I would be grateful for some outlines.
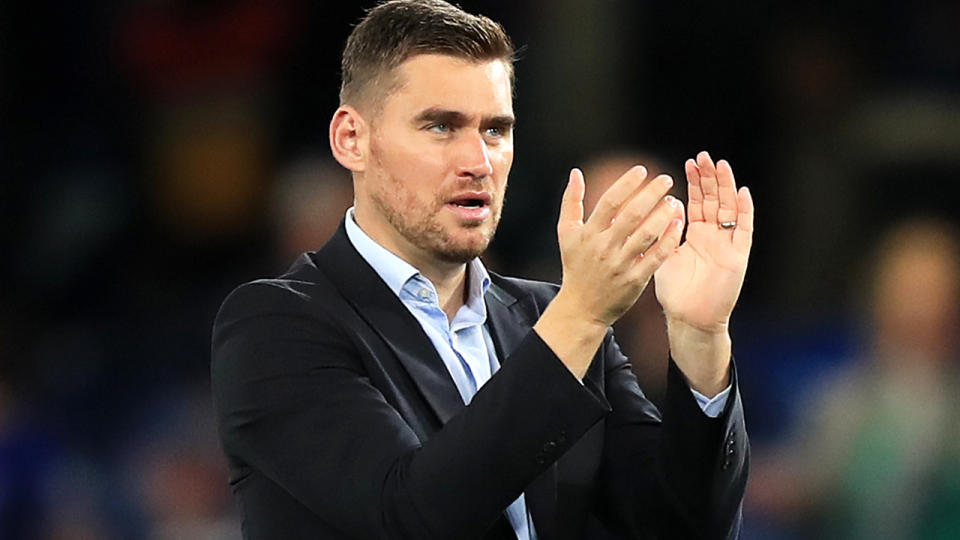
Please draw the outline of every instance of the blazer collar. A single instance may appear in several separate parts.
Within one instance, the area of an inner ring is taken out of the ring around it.
[[[315,264],[334,284],[346,300],[392,350],[442,424],[446,423],[464,407],[464,403],[444,363],[417,321],[388,286],[360,255],[347,238],[343,221],[337,231],[324,247],[312,255]]]
[[[500,276],[491,272],[491,284],[485,296],[488,326],[494,343],[498,359],[501,365],[506,361],[528,332],[539,317],[539,313],[532,296],[509,286],[507,282]]]
[[[464,407],[463,401],[444,363],[418,322],[389,287],[361,256],[350,242],[345,231],[346,226],[342,223],[331,239],[319,251],[309,254],[317,268],[332,281],[341,294],[391,348],[443,425]],[[491,272],[491,284],[484,296],[487,309],[487,320],[498,358],[502,366],[540,315],[531,295],[507,283],[504,278]]]
[[[492,284],[486,296],[489,326],[500,363],[504,362],[527,334],[541,314],[531,294],[512,286],[500,276],[491,272]],[[527,504],[530,510],[539,538],[544,539],[557,538],[555,529],[557,505],[556,499],[558,467],[555,462],[532,482],[525,491]]]
[[[342,222],[340,228],[322,249],[310,255],[317,268],[329,278],[347,301],[393,351],[443,426],[465,406],[445,365],[419,324],[385,283],[350,244]],[[540,314],[532,295],[512,285],[502,277],[491,272],[491,285],[485,295],[488,325],[501,366],[506,361],[530,330]],[[556,507],[557,467],[554,463],[527,488],[527,500],[540,538],[553,538]]]

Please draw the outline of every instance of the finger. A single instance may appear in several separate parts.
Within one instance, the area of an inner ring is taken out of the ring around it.
[[[623,207],[608,231],[611,246],[622,246],[627,237],[633,235],[637,229],[663,201],[673,184],[672,178],[668,175],[660,175],[639,189],[633,197]],[[674,197],[668,197],[673,201],[680,203]],[[653,232],[658,233],[662,227]],[[650,243],[656,238],[650,238]]]
[[[683,229],[683,220],[680,218],[676,218],[669,221],[665,228],[660,235],[659,240],[647,249],[643,257],[636,266],[634,270],[637,274],[637,279],[648,280],[673,253],[675,253],[680,243]]]
[[[598,230],[604,230],[608,228],[624,203],[630,199],[641,186],[647,175],[647,171],[645,167],[639,165],[630,169],[623,175],[601,196],[587,221],[587,225]]]
[[[703,196],[700,186],[700,174],[694,159],[688,159],[685,163],[685,171],[688,183],[688,215],[691,222],[698,221],[703,221],[703,214],[702,210]]]
[[[702,151],[697,156],[697,164],[700,174],[700,184],[703,195],[703,203],[702,210],[704,221],[708,223],[717,224],[717,214],[719,207],[717,174],[716,169],[712,160],[706,151]]]
[[[754,206],[751,194],[748,188],[744,186],[738,191],[738,206],[737,225],[734,231],[733,240],[734,245],[740,252],[745,253],[749,252],[752,244],[752,239],[754,227]]]
[[[624,244],[623,249],[625,256],[633,260],[642,255],[645,259],[646,254],[664,233],[671,222],[676,219],[683,220],[683,206],[679,200],[671,196],[662,201],[647,218],[630,236]]]
[[[720,160],[717,164],[716,168],[717,172],[718,192],[719,206],[717,218],[719,223],[736,221],[738,216],[738,202],[737,191],[733,174],[732,168],[727,160]]]
[[[558,222],[558,234],[563,235],[568,231],[577,229],[583,225],[583,218],[584,212],[583,205],[583,201],[585,190],[585,186],[583,174],[579,169],[573,168],[570,173],[567,185],[565,189],[562,197]]]

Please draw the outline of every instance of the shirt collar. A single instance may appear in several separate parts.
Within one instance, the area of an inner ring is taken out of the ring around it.
[[[419,277],[429,282],[417,269],[373,240],[354,221],[354,208],[350,206],[345,215],[345,228],[348,239],[361,256],[375,271],[398,297],[405,284],[412,279]],[[485,315],[486,311],[483,297],[490,285],[489,273],[479,258],[474,258],[467,264],[468,286],[466,306],[471,310]]]
[[[466,305],[467,308],[486,319],[486,306],[483,300],[484,295],[490,286],[490,277],[479,257],[470,261],[467,266],[468,280],[468,291]]]

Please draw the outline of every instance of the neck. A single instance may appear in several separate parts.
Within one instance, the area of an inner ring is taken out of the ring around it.
[[[433,284],[437,292],[439,305],[447,316],[448,322],[452,321],[458,310],[466,303],[468,274],[466,263],[451,263],[437,260],[430,257],[409,257],[395,251],[391,247],[386,247],[419,270],[421,274]]]
[[[467,295],[468,277],[465,264],[459,264],[457,273],[437,274],[431,275],[421,269],[422,274],[433,283],[438,295],[438,303],[445,313],[447,317],[448,321],[452,321],[458,310],[465,304]]]
[[[393,234],[383,234],[379,225],[385,230],[393,229],[386,223],[375,223],[376,215],[368,216],[366,212],[362,211],[360,205],[355,205],[354,217],[357,224],[373,240],[414,267],[435,286],[438,296],[438,302],[450,321],[465,303],[467,295],[467,264],[440,260],[431,253],[414,245],[401,236]]]
[[[468,280],[467,265],[463,263],[446,263],[428,259],[414,260],[394,252],[417,269],[427,279],[433,284],[437,292],[439,306],[447,316],[448,323],[452,321],[458,311],[466,302],[468,288]]]

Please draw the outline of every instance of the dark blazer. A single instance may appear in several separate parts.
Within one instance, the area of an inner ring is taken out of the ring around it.
[[[627,538],[723,538],[739,531],[739,506],[747,479],[748,445],[736,379],[724,413],[716,420],[703,415],[679,370],[671,363],[663,416],[645,397],[610,331],[580,384],[531,328],[558,289],[554,285],[495,276],[486,295],[489,328],[502,366],[465,407],[445,366],[419,324],[350,243],[342,227],[320,251],[302,255],[284,276],[246,283],[227,296],[213,328],[212,386],[220,433],[231,471],[231,484],[241,506],[245,539],[408,539],[515,538],[503,510],[524,491],[540,539],[597,538],[599,524]]]

